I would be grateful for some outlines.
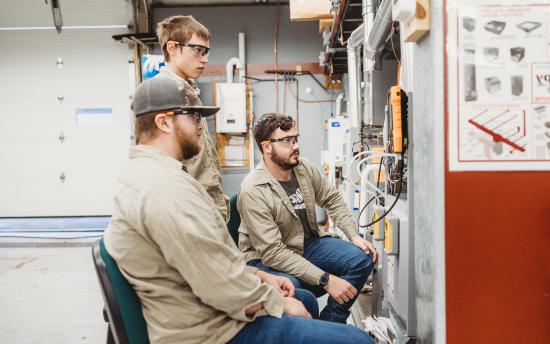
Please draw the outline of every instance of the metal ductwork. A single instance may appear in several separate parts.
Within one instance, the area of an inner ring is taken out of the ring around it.
[[[376,5],[376,0],[362,0],[362,12],[364,31],[363,62],[363,78],[364,84],[363,97],[364,101],[363,116],[363,122],[370,125],[373,124],[374,118],[374,104],[373,81],[374,62],[367,58],[367,41],[375,25]]]
[[[367,59],[374,61],[383,49],[387,38],[391,31],[393,22],[391,16],[391,0],[383,0],[378,9],[373,25],[366,42],[364,52]]]
[[[364,33],[363,24],[362,24],[354,30],[347,41],[347,57],[348,79],[348,91],[347,114],[351,121],[351,125],[354,127],[360,127],[360,122],[361,97],[360,76],[360,71],[358,67],[360,60],[358,48],[364,43]]]

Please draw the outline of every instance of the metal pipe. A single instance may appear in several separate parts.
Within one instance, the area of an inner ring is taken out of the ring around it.
[[[335,116],[337,117],[341,116],[342,103],[344,99],[345,95],[345,93],[340,93],[336,99],[336,105]]]
[[[249,129],[248,127],[249,133],[249,148],[250,156],[249,169],[251,173],[254,170],[255,166],[255,152],[253,128],[254,122],[254,109],[253,94],[252,87],[250,87],[249,94],[249,110],[250,116]]]
[[[238,54],[240,61],[241,61],[243,66],[242,73],[242,77],[246,76],[246,60],[245,39],[245,33],[241,32],[238,34],[239,54]],[[243,80],[239,80],[243,82],[245,81]]]
[[[358,66],[359,60],[359,56],[358,47],[364,42],[364,31],[362,23],[360,26],[353,31],[347,41],[347,54],[348,62],[347,60],[348,74],[348,91],[347,114],[351,121],[351,127],[360,127],[360,103],[361,99],[360,94],[360,81],[359,83],[360,75]]]
[[[233,68],[235,67],[239,70],[239,74],[240,78],[243,78],[243,65],[241,61],[238,57],[232,57],[234,58],[230,58],[226,64],[226,82],[229,83],[233,83]]]
[[[362,24],[356,28],[350,35],[347,41],[347,46],[348,50],[351,48],[355,48],[362,44],[363,44],[364,38],[364,25]]]
[[[383,48],[386,40],[391,30],[393,22],[391,16],[391,0],[382,0],[375,17],[373,25],[368,35],[364,50],[366,58],[371,61],[375,61],[378,55]]]
[[[148,46],[142,41],[132,36],[130,39],[138,44],[144,49],[145,49],[146,54],[149,54],[150,52],[150,50]]]
[[[362,0],[362,11],[364,30],[363,59],[363,78],[364,84],[363,97],[364,101],[363,106],[363,124],[372,125],[374,121],[374,103],[373,78],[374,62],[366,58],[367,52],[367,41],[373,28],[375,17],[376,7],[375,0]]]

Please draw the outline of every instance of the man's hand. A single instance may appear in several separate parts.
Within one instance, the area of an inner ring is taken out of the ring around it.
[[[358,235],[351,238],[352,243],[356,246],[363,250],[366,254],[372,254],[372,259],[374,265],[377,262],[378,258],[378,254],[376,250],[372,244],[364,239]]]
[[[284,300],[284,311],[283,311],[285,315],[295,317],[303,317],[311,319],[312,317],[305,307],[302,302],[292,297],[285,297]]]
[[[294,296],[295,288],[291,281],[288,278],[271,274],[257,269],[256,274],[264,283],[274,286],[282,295],[286,297],[290,297]]]
[[[345,280],[333,275],[329,275],[329,280],[327,284],[324,288],[330,296],[340,304],[343,304],[353,299],[357,295],[357,291],[355,287]]]

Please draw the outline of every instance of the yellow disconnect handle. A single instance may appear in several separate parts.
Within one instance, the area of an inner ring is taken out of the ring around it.
[[[393,147],[393,151],[396,153],[402,153],[403,149],[402,124],[401,94],[401,86],[394,86],[390,88],[390,99],[392,107],[392,125]]]

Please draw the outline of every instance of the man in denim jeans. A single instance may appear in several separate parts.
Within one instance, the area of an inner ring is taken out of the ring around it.
[[[255,139],[263,155],[263,161],[242,182],[238,200],[238,207],[241,217],[239,248],[245,253],[248,264],[274,274],[279,274],[290,278],[296,287],[308,289],[319,295],[327,292],[330,296],[326,307],[319,317],[324,320],[345,323],[350,314],[350,309],[370,273],[377,258],[377,252],[371,244],[360,237],[346,205],[337,190],[324,179],[316,168],[307,160],[299,158],[298,129],[292,117],[271,112],[261,117],[254,129]],[[317,227],[315,208],[316,204],[326,209],[335,223],[346,235],[351,242],[334,238]]]
[[[184,343],[188,344],[219,343],[299,343],[373,343],[367,333],[354,327],[311,319],[318,316],[318,306],[312,292],[295,288],[287,278],[273,275],[247,265],[229,234],[222,216],[216,209],[214,201],[202,185],[183,168],[181,160],[191,158],[201,151],[202,118],[213,114],[219,109],[194,104],[188,94],[189,89],[164,74],[143,82],[137,87],[132,106],[136,118],[135,122],[137,145],[130,149],[130,158],[120,180],[120,188],[115,198],[112,218],[104,237],[106,248],[136,292],[141,302],[150,343]]]

